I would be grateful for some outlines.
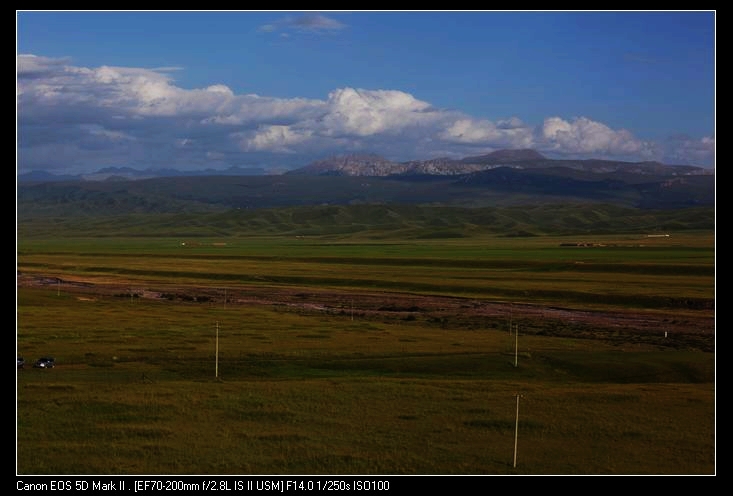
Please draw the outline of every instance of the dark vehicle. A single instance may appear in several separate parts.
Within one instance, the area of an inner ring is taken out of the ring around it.
[[[51,357],[42,357],[37,360],[34,364],[35,369],[36,368],[51,368],[55,367],[55,359]]]
[[[24,368],[25,362],[24,358],[19,356],[17,358],[17,368],[20,369]]]

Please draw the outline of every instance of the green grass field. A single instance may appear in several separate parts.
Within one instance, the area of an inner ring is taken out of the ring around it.
[[[713,232],[672,232],[670,237],[649,237],[639,234],[511,238],[487,235],[447,239],[375,239],[367,235],[172,237],[18,237],[18,274],[49,277],[49,284],[17,288],[16,350],[30,362],[43,355],[55,356],[59,366],[46,370],[27,367],[17,372],[17,474],[572,474],[716,474],[715,353],[692,346],[666,347],[660,337],[626,340],[623,329],[603,331],[622,336],[587,338],[592,328],[580,333],[573,322],[553,324],[513,314],[520,336],[511,335],[509,319],[402,312],[391,318],[379,318],[360,309],[359,294],[446,296],[472,302],[513,302],[594,311],[636,312],[672,322],[715,315],[715,244]],[[275,287],[310,295],[324,290],[344,292],[341,308],[251,304],[226,297],[239,291],[266,292]],[[142,298],[144,292],[190,292],[192,299]],[[102,293],[95,288],[112,283],[125,290]],[[515,432],[517,394],[520,398],[519,429]],[[515,433],[517,438],[517,466],[513,466]]]

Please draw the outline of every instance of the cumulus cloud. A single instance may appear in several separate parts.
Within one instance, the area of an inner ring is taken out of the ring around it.
[[[329,93],[326,104],[328,111],[319,122],[318,126],[323,134],[335,136],[343,135],[366,136],[384,133],[389,134],[395,134],[407,128],[435,122],[440,116],[435,112],[431,112],[429,104],[416,99],[411,95],[400,91],[384,90],[376,90],[372,91],[349,88],[342,88]]]
[[[509,127],[496,124],[487,120],[477,120],[469,118],[462,118],[455,121],[445,129],[441,136],[445,141],[477,145],[488,144],[494,148],[527,148],[532,147],[533,143],[532,129],[523,126]]]
[[[590,154],[597,153],[605,155],[625,155],[640,154],[649,149],[649,144],[637,139],[629,132],[625,130],[614,130],[603,124],[584,117],[577,118],[572,121],[567,121],[559,117],[550,117],[545,119],[539,133],[543,148],[570,154]]]
[[[510,118],[497,121],[497,127],[503,129],[510,129],[521,128],[525,126],[521,119],[517,117],[510,117]]]
[[[19,77],[29,78],[37,75],[41,75],[51,73],[58,69],[63,67],[67,62],[67,59],[55,59],[28,54],[18,55],[16,71]]]
[[[295,129],[289,126],[271,125],[265,125],[253,132],[243,135],[240,144],[243,150],[248,151],[269,151],[283,153],[297,153],[291,146],[299,144],[308,140],[312,134],[312,131]]]
[[[715,138],[693,139],[681,135],[662,143],[644,142],[623,129],[614,129],[585,117],[568,120],[557,116],[548,117],[541,125],[531,126],[515,116],[493,121],[439,108],[404,91],[385,89],[336,88],[322,99],[268,97],[254,94],[236,94],[231,88],[215,82],[201,89],[178,88],[169,73],[172,68],[151,69],[107,66],[89,68],[71,65],[69,61],[21,54],[17,60],[18,168],[20,172],[42,169],[76,173],[112,166],[193,169],[250,165],[279,167],[283,156],[310,157],[303,162],[337,153],[360,152],[379,153],[392,160],[426,159],[441,156],[459,157],[490,152],[502,148],[534,148],[543,153],[570,156],[640,160],[668,160],[672,163],[708,164],[713,158]]]

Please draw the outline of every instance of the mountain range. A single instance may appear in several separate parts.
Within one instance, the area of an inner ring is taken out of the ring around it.
[[[661,175],[669,176],[688,175],[704,175],[710,173],[709,169],[695,166],[672,166],[654,162],[631,162],[600,160],[567,160],[549,159],[533,149],[520,149],[516,150],[500,150],[484,155],[455,159],[443,158],[402,162],[393,162],[376,155],[342,155],[314,162],[304,167],[289,171],[284,174],[369,176],[418,175],[464,175],[504,167],[512,168],[516,170],[565,168],[571,171],[605,174],[614,173],[618,174]]]
[[[329,158],[280,174],[265,174],[258,169],[235,168],[224,171],[185,172],[176,170],[136,171],[132,169],[104,169],[92,175],[59,177],[19,175],[17,185],[18,217],[35,214],[61,215],[65,212],[92,214],[131,212],[152,213],[204,210],[277,208],[310,205],[372,205],[376,204],[435,205],[470,207],[533,205],[552,203],[604,203],[643,209],[670,209],[715,206],[715,170],[685,165],[667,165],[656,162],[632,162],[597,160],[564,160],[550,159],[533,150],[501,150],[489,154],[456,160],[448,158],[405,162],[393,162],[376,155],[348,155]]]
[[[141,170],[128,167],[107,167],[91,173],[73,175],[67,174],[55,174],[44,171],[34,171],[17,175],[18,183],[72,181],[96,181],[119,180],[135,180],[159,177],[210,176],[238,176],[263,175],[267,173],[265,169],[252,167],[252,168],[231,167],[223,170],[209,169],[193,171],[183,171],[171,168],[163,169],[149,169]]]
[[[380,177],[398,175],[461,175],[503,167],[521,170],[566,168],[575,171],[601,174],[622,173],[645,175],[677,176],[686,175],[713,175],[714,171],[699,166],[681,165],[667,165],[656,162],[630,162],[588,159],[582,160],[549,159],[533,149],[516,149],[512,150],[500,150],[484,155],[467,157],[460,159],[440,158],[399,162],[394,162],[374,154],[352,154],[335,156],[313,162],[306,166],[281,173],[287,175],[311,175],[366,176]],[[258,167],[231,167],[227,169],[210,169],[191,171],[183,171],[172,168],[139,170],[129,167],[107,167],[92,173],[73,175],[57,175],[43,171],[35,171],[17,175],[18,182],[47,182],[54,181],[147,179],[155,177],[208,176],[236,176],[269,175],[266,169]]]

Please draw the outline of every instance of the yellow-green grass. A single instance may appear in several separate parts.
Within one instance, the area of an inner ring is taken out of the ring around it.
[[[175,379],[138,366],[86,371],[66,371],[61,367],[43,372],[24,371],[19,382],[18,474],[556,474],[715,474],[714,390],[710,384],[560,384],[535,381],[484,378],[342,377],[237,380]],[[513,464],[517,393],[521,394],[516,469]]]
[[[665,351],[646,345],[620,347],[596,341],[530,336],[511,337],[504,329],[463,330],[416,324],[353,320],[349,316],[280,308],[133,300],[105,296],[92,300],[43,289],[19,289],[18,344],[26,357],[54,354],[59,366],[49,370],[26,368],[18,373],[18,474],[677,474],[710,474],[715,472],[714,355],[710,353]],[[517,468],[512,467],[516,394],[522,394]]]
[[[27,366],[17,374],[17,474],[715,474],[715,354],[671,349],[648,342],[616,342],[520,334],[518,340],[507,332],[508,322],[495,318],[473,326],[427,319],[379,319],[352,312],[270,305],[172,301],[94,293],[94,288],[71,291],[70,281],[130,283],[130,292],[187,286],[210,289],[288,287],[312,291],[329,288],[355,294],[363,290],[411,292],[530,303],[539,301],[569,307],[615,306],[658,313],[672,319],[714,310],[685,307],[679,300],[714,302],[714,238],[708,234],[667,238],[609,237],[597,240],[557,237],[507,240],[500,238],[416,242],[273,238],[200,239],[193,243],[161,238],[18,240],[18,272],[60,277],[64,283],[17,290],[17,349],[30,363],[39,356],[54,355],[59,365],[48,371]],[[520,397],[517,466],[513,467],[517,393]],[[602,243],[608,246],[562,247],[569,241]],[[511,317],[524,325],[522,314]]]
[[[24,273],[41,273],[72,281],[77,280],[121,278],[142,286],[156,282],[195,284],[220,288],[257,284],[363,289],[451,295],[506,301],[525,301],[599,307],[608,306],[664,308],[683,300],[688,305],[709,306],[714,299],[715,281],[714,237],[707,233],[686,233],[669,237],[605,236],[584,239],[560,237],[508,241],[497,237],[456,241],[359,243],[355,241],[299,240],[290,238],[208,239],[189,242],[167,238],[135,239],[26,240],[19,243],[18,270]],[[578,242],[595,246],[566,246]]]

